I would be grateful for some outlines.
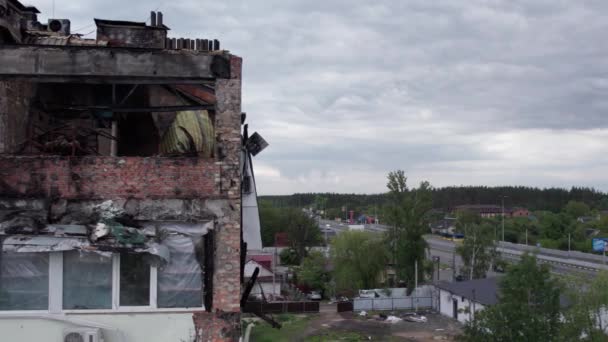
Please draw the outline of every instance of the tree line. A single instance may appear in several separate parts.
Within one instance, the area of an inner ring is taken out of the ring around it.
[[[506,196],[505,205],[509,207],[521,206],[531,210],[545,210],[558,213],[569,201],[578,201],[586,204],[593,209],[608,210],[608,194],[592,188],[580,187],[574,187],[570,189],[556,188],[542,188],[518,186],[489,187],[485,186],[451,186],[431,189],[432,201],[432,207],[436,209],[449,210],[457,205],[470,204],[492,204],[501,205],[501,196]],[[342,206],[359,213],[364,213],[371,215],[390,202],[390,192],[379,194],[349,194],[327,193],[300,193],[282,196],[259,196],[263,201],[267,201],[274,207],[312,207],[315,203],[315,198],[319,196],[327,199],[326,210],[340,217],[345,216],[341,212]]]

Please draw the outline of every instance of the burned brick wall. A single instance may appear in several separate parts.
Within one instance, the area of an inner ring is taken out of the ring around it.
[[[167,210],[167,201],[209,199],[214,199],[201,205],[214,213],[215,227],[213,232],[211,305],[206,308],[211,311],[193,313],[193,320],[198,336],[197,341],[236,341],[240,335],[241,259],[241,174],[240,161],[242,144],[241,129],[241,59],[232,55],[230,61],[230,69],[215,81],[215,111],[213,116],[217,153],[211,158],[189,157],[128,157],[84,156],[76,157],[43,155],[29,156],[0,155],[0,198],[6,200],[24,198],[52,202],[51,209],[59,221],[73,212],[84,212],[81,208],[72,210],[88,200],[125,200],[125,210],[137,203],[139,208],[147,200],[159,200],[160,209]],[[7,82],[0,82],[0,152],[15,152],[15,146],[25,140],[30,112],[30,99],[35,98],[35,90],[32,85],[15,80]],[[139,211],[134,209],[133,215],[136,219]]]
[[[12,153],[16,150],[17,146],[25,141],[27,134],[28,125],[27,125],[30,115],[31,98],[33,97],[36,88],[34,84],[20,80],[12,80],[8,81],[0,81],[0,153]]]
[[[240,269],[241,229],[240,162],[241,140],[241,81],[240,77],[241,59],[233,56],[231,63],[234,70],[232,78],[216,80],[215,92],[217,99],[215,122],[216,131],[218,139],[219,157],[222,170],[220,179],[222,190],[222,197],[226,199],[229,208],[228,213],[218,223],[215,233],[215,260],[213,280],[214,287],[212,312],[194,314],[193,318],[197,334],[197,342],[208,341],[236,341],[240,335],[240,306],[241,288]]]
[[[219,180],[220,168],[214,161],[197,158],[168,158],[152,157],[148,158],[130,157],[78,157],[40,156],[33,157],[25,156],[2,156],[0,160],[0,193],[5,197],[32,197],[78,199],[117,198],[206,198],[220,195]]]

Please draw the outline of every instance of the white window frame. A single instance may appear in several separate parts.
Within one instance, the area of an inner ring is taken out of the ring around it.
[[[136,306],[124,306],[120,305],[120,263],[121,255],[118,253],[113,253],[112,260],[113,264],[112,273],[112,306],[113,310],[122,311],[120,310],[135,311],[150,311],[150,309],[156,309],[157,305],[157,268],[154,264],[150,266],[150,277],[149,292],[148,305]]]
[[[28,315],[45,314],[86,314],[109,313],[137,313],[182,312],[205,311],[204,296],[200,307],[178,308],[157,308],[158,282],[158,268],[154,265],[150,265],[150,284],[149,305],[145,306],[120,306],[120,253],[112,253],[112,309],[63,309],[63,251],[58,252],[48,252],[49,256],[49,301],[47,310],[0,310],[0,316]]]

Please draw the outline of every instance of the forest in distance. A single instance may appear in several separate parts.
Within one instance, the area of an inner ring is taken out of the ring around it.
[[[558,212],[570,201],[576,201],[585,203],[591,208],[597,210],[608,210],[608,194],[592,188],[580,187],[574,187],[570,189],[556,188],[540,188],[520,186],[503,186],[499,187],[477,186],[449,186],[451,187],[432,188],[432,194],[433,208],[441,210],[448,211],[458,205],[476,204],[495,205],[501,205],[504,197],[504,207],[522,207],[532,211],[540,210]],[[313,206],[317,197],[322,196],[325,200],[325,210],[334,213],[340,212],[343,207],[358,212],[365,211],[369,214],[373,214],[374,209],[380,210],[388,201],[388,193],[376,194],[307,193],[297,193],[290,195],[279,195],[259,196],[260,200],[276,208],[293,207],[300,208]]]

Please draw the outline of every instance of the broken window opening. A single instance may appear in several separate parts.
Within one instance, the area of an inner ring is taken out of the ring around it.
[[[131,85],[127,84],[111,85],[48,83],[37,84],[35,95],[31,100],[30,112],[23,115],[28,115],[27,133],[14,152],[18,154],[41,154],[75,156],[91,155],[114,156],[174,156],[187,155],[211,158],[215,155],[215,146],[214,113],[215,95],[209,86],[183,85]]]
[[[115,116],[118,129],[117,143],[117,156],[153,156],[158,154],[160,141],[153,119],[150,113],[117,113]]]
[[[0,310],[14,311],[15,310],[47,310],[49,301],[49,253],[3,253],[0,262]]]
[[[41,154],[75,156],[93,155],[110,156],[176,156],[185,155],[212,158],[215,154],[214,106],[216,98],[210,86],[182,85],[142,85],[48,84],[44,83],[37,86],[35,95],[31,100],[32,105],[28,114],[27,135],[14,151],[19,154]]]

